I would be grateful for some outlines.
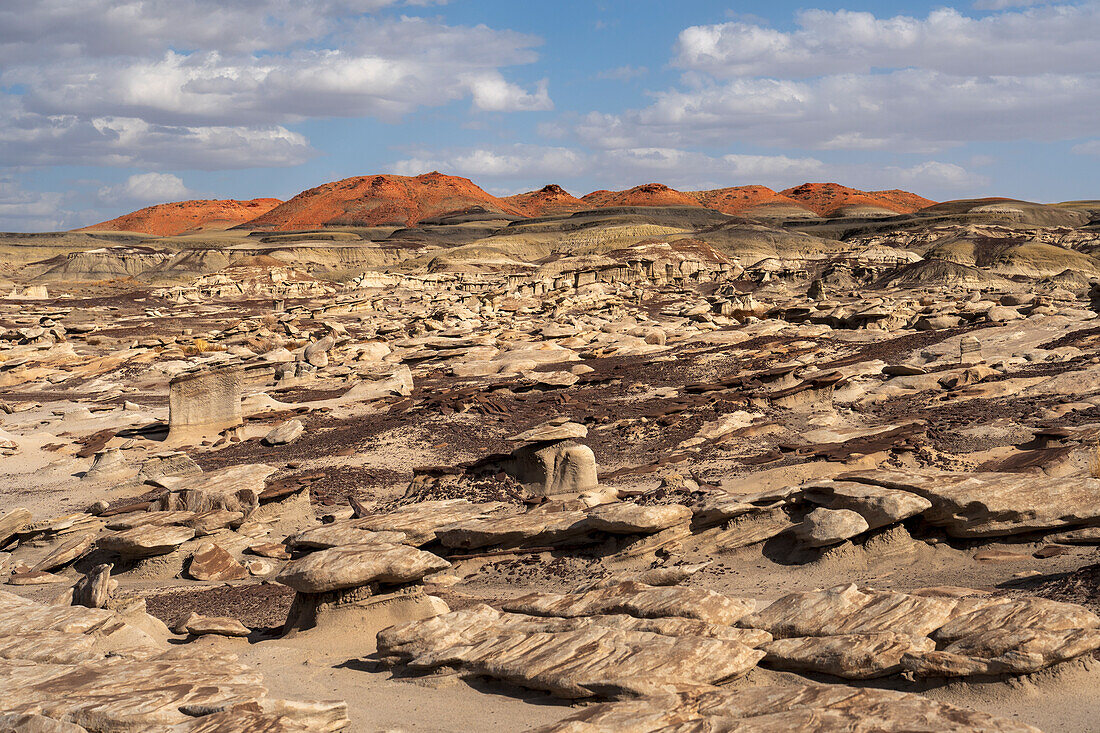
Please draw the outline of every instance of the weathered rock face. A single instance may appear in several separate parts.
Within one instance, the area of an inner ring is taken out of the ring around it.
[[[866,521],[870,529],[887,526],[924,512],[933,505],[929,500],[912,493],[852,482],[836,481],[822,481],[803,486],[803,495],[809,501],[827,508],[849,510],[860,514]]]
[[[589,512],[589,522],[593,529],[615,534],[644,534],[657,532],[679,524],[684,524],[691,519],[692,513],[689,508],[681,505],[643,506],[627,502],[613,502],[608,504],[600,505]]]
[[[508,471],[537,496],[550,496],[578,493],[596,488],[598,484],[595,456],[590,447],[567,440],[548,443],[534,443],[514,450]]]
[[[225,367],[214,370],[183,375],[173,379],[169,385],[170,430],[168,440],[186,442],[198,436],[215,434],[242,425],[241,401],[243,378],[243,371],[238,367]]]
[[[97,532],[88,532],[77,536],[63,543],[31,568],[36,571],[52,571],[65,566],[85,553],[94,543]]]
[[[760,612],[743,618],[739,625],[763,629],[779,638],[765,646],[768,662],[779,668],[823,673],[855,679],[889,675],[904,670],[920,676],[951,677],[997,674],[1028,674],[1100,648],[1100,617],[1080,606],[1035,598],[1008,599],[977,595],[966,589],[932,588],[907,594],[861,589],[853,585],[786,596]]]
[[[277,581],[301,593],[314,594],[362,586],[372,583],[398,584],[414,582],[429,574],[449,567],[450,563],[432,554],[404,545],[377,543],[337,547],[312,553],[288,564],[277,577]]]
[[[1100,480],[1080,477],[1051,478],[1044,474],[980,472],[958,473],[923,470],[896,471],[880,470],[845,474],[845,480],[909,492],[925,498],[933,505],[921,514],[925,521],[942,528],[953,537],[989,537],[1025,533],[1038,530],[1065,528],[1100,520],[1100,504],[1095,500],[1100,493]]]
[[[249,514],[258,504],[259,496],[265,486],[265,481],[276,469],[264,464],[244,464],[208,472],[200,476],[164,477],[156,481],[170,491],[157,501],[153,508],[168,511],[208,512],[214,510],[222,510]]]
[[[233,637],[246,637],[251,631],[237,619],[225,617],[211,617],[192,612],[189,616],[177,625],[176,629],[177,633],[193,635],[194,636],[213,635]]]
[[[446,547],[453,548],[474,549],[493,546],[543,545],[560,543],[583,535],[591,529],[587,513],[580,511],[545,511],[533,510],[523,514],[493,516],[461,522],[442,527],[436,530],[437,539]]]
[[[219,581],[238,580],[248,577],[248,571],[234,559],[232,555],[223,548],[213,542],[204,542],[196,549],[191,558],[187,573],[192,579],[204,581]]]
[[[560,623],[589,621],[585,619],[539,619],[496,612],[485,605],[447,614],[427,620],[394,626],[379,633],[379,651],[384,655],[403,660],[409,668],[425,670],[451,664],[477,673],[569,698],[631,694],[677,689],[685,684],[711,684],[740,676],[752,668],[764,654],[740,641],[698,636],[670,636],[644,631],[634,631],[596,623]]]
[[[113,534],[104,535],[97,540],[98,547],[118,554],[125,558],[142,558],[170,553],[182,544],[195,536],[195,531],[187,527],[164,525],[144,525]]]
[[[823,637],[800,637],[775,640],[762,646],[767,655],[764,661],[779,669],[818,672],[850,679],[864,679],[887,676],[902,671],[902,655],[913,652],[921,653],[934,651],[936,646],[934,641],[926,637],[916,637],[891,632],[879,634],[846,634]]]
[[[290,538],[287,542],[288,547],[299,549],[325,549],[343,546],[385,543],[392,544],[404,544],[406,536],[403,532],[391,531],[383,531],[379,532],[363,529],[361,525],[373,523],[368,520],[351,519],[327,524],[304,531]]]
[[[588,436],[588,430],[586,426],[562,418],[558,418],[541,424],[509,438],[512,442],[523,442],[538,443],[554,441],[582,439]]]
[[[295,442],[304,432],[305,428],[300,420],[294,419],[286,422],[269,431],[263,439],[264,443],[270,446],[286,445]]]
[[[808,514],[801,525],[794,528],[793,532],[803,543],[810,547],[822,547],[837,544],[867,531],[868,523],[859,513],[844,509],[830,509],[818,508]]]
[[[113,564],[101,564],[94,567],[79,580],[73,587],[72,605],[93,608],[105,608],[111,591],[110,573],[113,568]]]
[[[304,359],[310,364],[318,368],[322,368],[328,365],[328,361],[327,352],[335,345],[335,339],[329,335],[307,346],[303,353]]]
[[[187,647],[170,648],[129,623],[133,618],[107,610],[78,607],[46,606],[0,591],[0,659],[0,708],[8,715],[32,715],[93,731],[123,730],[242,731],[338,730],[349,724],[345,703],[296,703],[268,698],[260,676],[231,657]],[[234,710],[231,719],[217,712]]]
[[[530,733],[623,733],[630,731],[683,730],[724,730],[752,733],[805,730],[870,730],[894,733],[913,732],[915,724],[928,731],[957,731],[961,733],[1039,733],[1038,729],[1009,719],[962,709],[915,694],[875,689],[859,689],[838,685],[790,685],[754,687],[743,689],[708,689],[591,706],[577,712],[557,723],[534,729]]]
[[[987,603],[966,613],[957,616],[936,630],[932,637],[941,642],[953,642],[972,635],[999,629],[1041,629],[1051,631],[1074,629],[1100,629],[1100,617],[1079,605],[1038,598],[1024,598]]]
[[[422,546],[436,539],[439,528],[501,515],[513,510],[511,506],[500,502],[472,503],[464,499],[450,499],[411,504],[383,514],[366,516],[355,521],[356,529],[380,532],[392,531],[405,533],[404,543],[415,546]]]
[[[975,675],[1029,674],[1100,649],[1100,631],[1094,628],[1080,628],[1056,630],[1017,628],[989,629],[967,635],[949,644],[939,651],[909,652],[900,660],[903,668],[920,677],[963,677]]]
[[[0,547],[4,546],[18,531],[31,522],[33,515],[28,509],[19,508],[11,511],[0,517]]]
[[[698,619],[709,623],[728,625],[735,623],[755,608],[755,601],[731,598],[705,589],[681,586],[654,587],[631,581],[626,581],[577,594],[534,593],[506,601],[502,604],[505,610],[539,616],[571,617],[623,613],[642,618],[681,617]]]
[[[894,632],[914,636],[927,636],[957,615],[989,602],[982,598],[928,597],[860,588],[854,585],[843,585],[824,590],[791,594],[776,601],[766,608],[742,619],[739,625],[766,630],[778,638],[813,636],[833,636],[845,634],[877,634]]]

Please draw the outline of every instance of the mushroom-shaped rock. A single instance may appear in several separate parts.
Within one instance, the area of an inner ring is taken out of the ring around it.
[[[587,427],[581,424],[570,421],[566,418],[555,418],[508,438],[513,442],[539,442],[569,440],[587,437],[588,431]]]
[[[330,334],[306,347],[303,353],[304,358],[310,365],[320,368],[325,368],[328,364],[327,352],[335,345],[335,340]]]
[[[594,454],[589,447],[566,440],[548,443],[536,443],[523,446],[513,452],[509,473],[536,495],[551,496],[563,494],[575,494],[593,489],[598,486],[597,468]]]
[[[314,594],[362,586],[372,583],[399,584],[414,582],[431,573],[450,567],[450,563],[435,555],[408,546],[385,543],[376,543],[331,548],[313,553],[289,563],[277,577],[277,581],[301,593]]]
[[[645,506],[627,502],[616,502],[598,506],[589,512],[589,522],[592,528],[614,534],[648,534],[657,532],[679,524],[688,522],[692,516],[692,512],[688,507],[676,504],[652,506]]]
[[[851,482],[827,480],[809,485],[804,490],[804,496],[809,501],[834,510],[844,509],[856,512],[864,518],[871,529],[890,525],[921,513],[931,508],[933,503],[927,499],[911,492]]]
[[[811,547],[822,547],[836,544],[867,531],[869,527],[868,522],[859,514],[851,510],[841,509],[836,510],[820,508],[809,513],[804,519],[803,523],[793,529],[794,534],[805,544]]]
[[[189,527],[154,525],[143,525],[131,529],[101,537],[97,542],[98,548],[116,553],[127,558],[141,558],[167,554],[174,551],[177,547],[195,536],[195,531]]]

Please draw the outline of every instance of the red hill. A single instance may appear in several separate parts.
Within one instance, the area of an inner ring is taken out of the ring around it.
[[[781,194],[793,199],[821,216],[829,217],[843,215],[848,209],[863,208],[883,210],[900,214],[909,213],[934,203],[933,201],[902,191],[868,192],[846,187],[835,183],[807,183],[800,186],[782,191]]]
[[[173,236],[193,231],[226,229],[250,220],[271,210],[282,202],[272,197],[242,201],[238,200],[194,200],[154,205],[105,222],[82,228],[76,231],[134,231],[156,236]]]
[[[515,206],[486,192],[465,178],[433,172],[412,177],[389,175],[378,175],[349,178],[307,190],[248,223],[251,228],[280,231],[318,228],[328,226],[411,226],[423,220],[454,212],[480,207],[488,212],[509,215],[524,215]]]
[[[776,192],[768,187],[757,185],[741,186],[710,190],[687,192],[704,206],[731,215],[745,215],[750,216],[756,211],[767,207],[773,209],[788,209],[795,214],[808,211],[807,207],[791,198]]]
[[[623,191],[598,190],[584,196],[581,200],[593,208],[601,208],[621,206],[690,206],[697,207],[702,206],[699,201],[687,194],[680,192],[658,183],[649,183]]]
[[[894,204],[900,208],[896,209],[901,213],[910,213],[935,204],[936,202],[925,198],[913,193],[896,189],[892,190],[871,192],[871,195]]]
[[[591,205],[573,196],[558,185],[552,184],[538,190],[502,198],[501,201],[505,202],[527,216],[534,217],[556,214],[572,213],[589,209]]]

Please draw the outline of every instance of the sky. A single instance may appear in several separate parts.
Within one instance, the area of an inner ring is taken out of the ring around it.
[[[809,181],[833,181],[867,190],[902,188],[939,200],[995,194],[1043,202],[1100,197],[1100,0],[1072,3],[984,0],[952,5],[925,3],[666,0],[0,0],[0,231],[52,231],[87,225],[156,203],[201,198],[288,197],[331,180],[378,173],[412,175],[435,170],[468,177],[498,196],[558,183],[577,196],[599,188],[620,189],[655,181],[686,191],[758,183],[778,190]]]

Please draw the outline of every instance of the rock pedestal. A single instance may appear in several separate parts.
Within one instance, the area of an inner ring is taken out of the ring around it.
[[[590,447],[569,440],[546,443],[536,443],[518,448],[512,455],[512,472],[516,479],[537,496],[550,496],[578,493],[596,488],[598,484],[595,457]]]
[[[568,494],[577,494],[595,489],[598,485],[595,457],[590,447],[574,441],[587,436],[587,427],[571,422],[566,418],[556,418],[510,438],[514,442],[526,443],[513,451],[505,470],[536,496],[554,496]]]
[[[170,429],[168,441],[185,441],[208,435],[212,435],[240,426],[243,422],[241,408],[243,373],[241,367],[226,367],[182,375],[175,378],[169,384]]]
[[[297,591],[284,630],[286,634],[330,625],[337,626],[343,631],[352,628],[372,636],[380,629],[398,623],[431,617],[449,610],[441,600],[426,595],[420,582],[424,576],[451,566],[446,560],[405,545],[377,543],[337,547],[312,553],[289,563],[275,580]]]

